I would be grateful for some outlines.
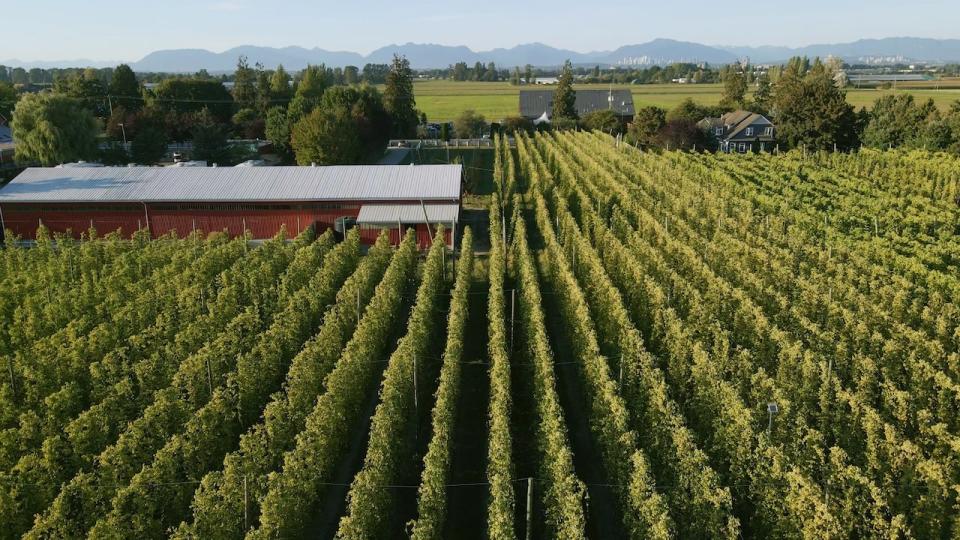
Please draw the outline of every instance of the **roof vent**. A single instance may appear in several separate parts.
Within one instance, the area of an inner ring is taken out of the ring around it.
[[[311,166],[310,164],[311,167],[316,167],[316,163],[315,162],[311,162]]]

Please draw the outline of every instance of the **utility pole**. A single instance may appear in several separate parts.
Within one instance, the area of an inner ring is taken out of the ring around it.
[[[515,288],[511,290],[511,347],[510,349],[512,353],[514,349],[515,320],[515,294],[516,290]]]
[[[768,414],[768,426],[767,433],[769,439],[772,429],[772,420],[773,416],[779,412],[778,405],[774,402],[768,402],[767,406]]]
[[[528,476],[527,483],[526,512],[526,531],[525,540],[532,540],[532,514],[533,492],[533,478]]]
[[[13,365],[13,360],[12,356],[7,356],[7,365],[9,374],[11,390],[13,395],[14,400],[16,403],[17,397],[14,372]]]
[[[415,419],[416,437],[419,441],[419,417],[418,396],[417,373],[417,357],[414,352],[413,359],[413,387],[414,391]]]
[[[249,508],[248,493],[248,480],[246,475],[244,475],[243,482],[244,509],[244,529],[245,531],[249,529],[249,517],[248,512]]]
[[[207,358],[205,363],[206,367],[208,383],[208,387],[209,393],[212,399],[213,394],[212,377],[212,372],[209,358]]]

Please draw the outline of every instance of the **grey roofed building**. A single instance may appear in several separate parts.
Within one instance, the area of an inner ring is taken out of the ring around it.
[[[632,93],[627,89],[614,89],[612,90],[575,90],[576,100],[575,106],[578,116],[582,117],[591,112],[610,109],[624,122],[632,121],[635,111]],[[531,120],[536,120],[545,114],[548,118],[552,115],[554,90],[521,90],[519,99],[520,115]]]
[[[183,167],[28,168],[0,190],[0,203],[52,202],[202,202],[299,201],[460,201],[462,165],[398,166],[258,167],[237,168],[231,167]]]
[[[745,152],[749,150],[760,151],[771,149],[776,140],[776,133],[774,124],[762,115],[748,111],[740,110],[727,113],[718,118],[706,118],[699,122],[698,126],[716,138],[719,144],[719,150],[725,152]]]
[[[887,82],[917,82],[934,80],[934,76],[927,74],[854,74],[848,76],[848,81],[852,84],[880,83]]]
[[[360,209],[357,219],[358,223],[393,225],[400,222],[405,223],[416,223],[428,221],[432,223],[446,223],[457,222],[460,209],[459,204],[426,204],[422,205],[416,204],[364,204]]]

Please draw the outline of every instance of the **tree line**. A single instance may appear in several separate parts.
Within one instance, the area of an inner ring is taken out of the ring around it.
[[[396,57],[391,65],[339,69],[313,65],[292,76],[281,66],[271,71],[240,57],[229,88],[222,80],[201,72],[189,77],[169,77],[148,88],[127,64],[109,70],[109,80],[104,80],[104,70],[76,70],[55,79],[48,90],[18,95],[14,86],[0,82],[0,115],[11,121],[17,143],[16,160],[47,165],[86,159],[109,164],[154,164],[165,157],[169,143],[191,141],[193,158],[227,165],[243,160],[247,151],[228,142],[232,139],[269,139],[284,162],[335,164],[360,162],[385,143],[387,136],[412,137],[421,118],[413,93],[413,73],[406,58]],[[382,92],[367,81],[383,82],[386,86]]]

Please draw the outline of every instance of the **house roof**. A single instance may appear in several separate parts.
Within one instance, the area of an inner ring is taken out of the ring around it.
[[[724,114],[719,118],[709,118],[705,119],[699,123],[700,126],[709,128],[718,127],[724,127],[724,133],[721,138],[724,140],[734,140],[740,138],[740,136],[748,127],[757,125],[768,126],[773,126],[772,122],[762,115],[748,111],[740,110]],[[764,139],[772,140],[772,137],[758,134],[753,135],[748,138],[744,137],[744,140]]]
[[[398,223],[425,223],[424,214],[425,209],[427,219],[432,223],[449,223],[458,221],[460,208],[458,204],[407,204],[384,205],[378,204],[364,204],[360,209],[357,219],[358,223],[394,225]]]
[[[626,89],[614,89],[612,90],[579,90],[575,92],[576,100],[575,105],[578,115],[582,116],[591,112],[602,110],[611,109],[619,116],[634,116],[635,111],[632,93]],[[520,115],[529,118],[540,118],[545,112],[548,116],[552,116],[553,100],[555,90],[521,90],[519,99],[520,109]]]
[[[0,202],[201,202],[298,201],[348,200],[354,201],[429,200],[455,201],[460,200],[462,165],[400,166],[260,167],[235,168],[182,167],[28,168],[0,190]]]

